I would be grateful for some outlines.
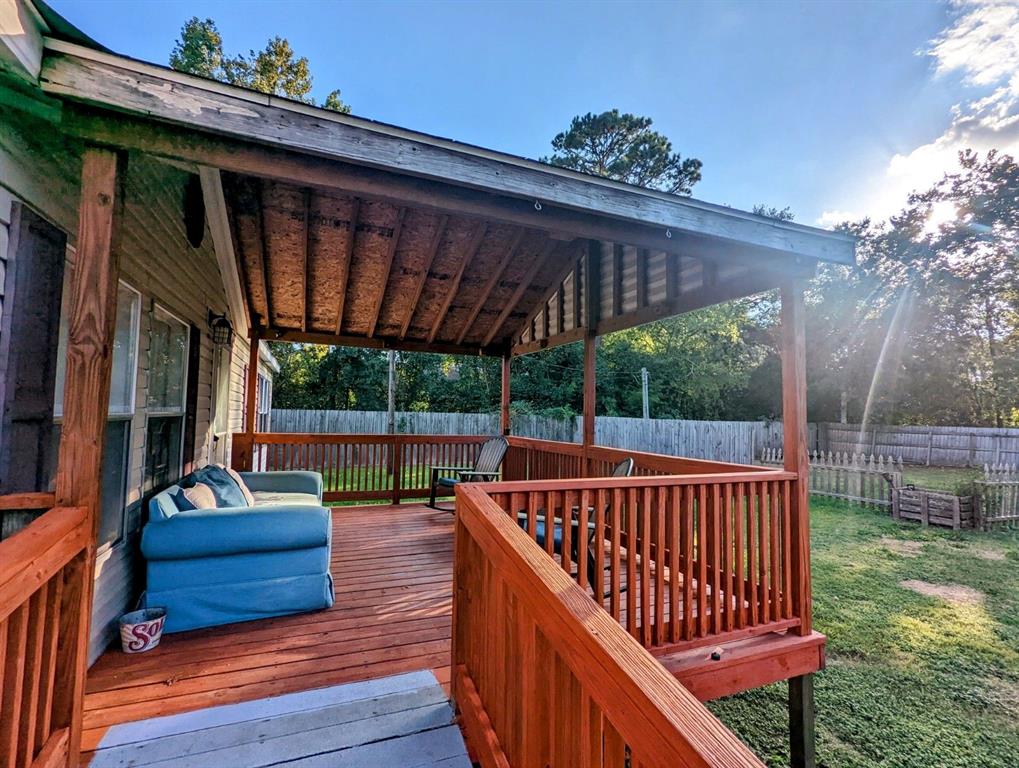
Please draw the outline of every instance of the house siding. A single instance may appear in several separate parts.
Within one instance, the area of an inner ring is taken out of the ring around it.
[[[201,246],[193,249],[186,241],[182,210],[183,190],[189,171],[134,152],[128,157],[123,221],[120,238],[120,279],[141,294],[135,409],[131,424],[124,535],[115,545],[105,547],[97,556],[90,651],[90,664],[116,638],[118,616],[135,606],[143,586],[144,574],[138,547],[144,516],[143,504],[151,489],[144,482],[151,317],[156,304],[201,330],[194,444],[184,447],[184,463],[191,459],[197,468],[211,461],[229,461],[230,432],[241,430],[243,421],[244,372],[248,354],[247,339],[235,337],[230,363],[228,431],[213,439],[213,363],[215,350],[208,332],[208,311],[229,315],[225,289],[208,228]],[[41,131],[13,124],[0,135],[0,271],[5,266],[11,194],[23,199],[69,235],[69,258],[73,265],[81,157],[71,148],[49,144]],[[230,318],[239,327],[239,318]]]

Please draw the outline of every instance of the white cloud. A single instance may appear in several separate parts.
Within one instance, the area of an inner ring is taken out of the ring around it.
[[[979,96],[953,110],[951,123],[941,136],[908,152],[892,155],[881,174],[868,182],[865,191],[852,200],[842,202],[839,210],[826,210],[817,221],[823,227],[850,218],[886,218],[902,208],[909,193],[929,187],[956,164],[958,151],[972,149],[982,153],[992,149],[1019,156],[1019,0],[957,0],[953,5],[955,16],[953,22],[922,52],[933,60],[935,77],[958,73],[965,84],[982,92]]]

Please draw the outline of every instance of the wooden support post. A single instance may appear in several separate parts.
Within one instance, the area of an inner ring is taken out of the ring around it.
[[[788,679],[788,698],[790,733],[790,765],[794,768],[812,768],[816,767],[815,711],[813,675],[808,674]]]
[[[794,631],[801,635],[809,635],[812,630],[809,520],[809,459],[807,451],[807,436],[804,305],[802,283],[788,280],[781,287],[781,308],[784,470],[797,473],[796,489],[791,524],[792,553],[791,560],[793,613],[802,621]]]
[[[598,324],[601,299],[600,288],[600,272],[603,250],[613,247],[591,239],[584,257],[584,323],[586,331],[584,338],[582,442],[584,450],[584,476],[590,475],[588,448],[596,443],[596,366],[597,344],[596,328]]]
[[[69,295],[67,353],[64,396],[64,417],[59,448],[55,498],[57,506],[78,506],[87,508],[92,530],[90,542],[81,560],[68,569],[62,597],[60,640],[63,652],[54,684],[53,728],[69,728],[68,763],[77,760],[81,741],[84,688],[87,665],[101,486],[103,448],[107,421],[119,271],[118,237],[123,204],[121,190],[125,157],[105,149],[89,147],[83,151],[76,255]]]
[[[510,406],[511,394],[511,356],[507,353],[502,357],[501,376],[501,387],[500,420],[501,433],[508,436],[511,432]]]
[[[596,428],[595,416],[596,396],[596,369],[597,337],[592,334],[588,334],[584,336],[583,387],[583,419],[582,440],[585,450],[595,444]]]

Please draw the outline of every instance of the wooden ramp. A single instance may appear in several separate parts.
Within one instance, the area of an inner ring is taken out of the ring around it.
[[[82,755],[82,765],[91,768],[118,768],[150,766],[154,768],[206,768],[213,765],[234,768],[259,768],[278,765],[294,768],[366,768],[376,766],[470,768],[470,762],[447,695],[430,670],[307,691],[122,724],[109,729],[94,752]]]

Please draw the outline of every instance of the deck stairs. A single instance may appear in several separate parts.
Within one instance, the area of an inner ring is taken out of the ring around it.
[[[422,671],[210,708],[113,726],[103,737],[96,750],[83,756],[82,765],[91,768],[206,768],[213,766],[236,768],[268,768],[275,765],[290,768],[368,768],[374,766],[417,768],[471,768],[465,746],[447,695],[430,671]]]

